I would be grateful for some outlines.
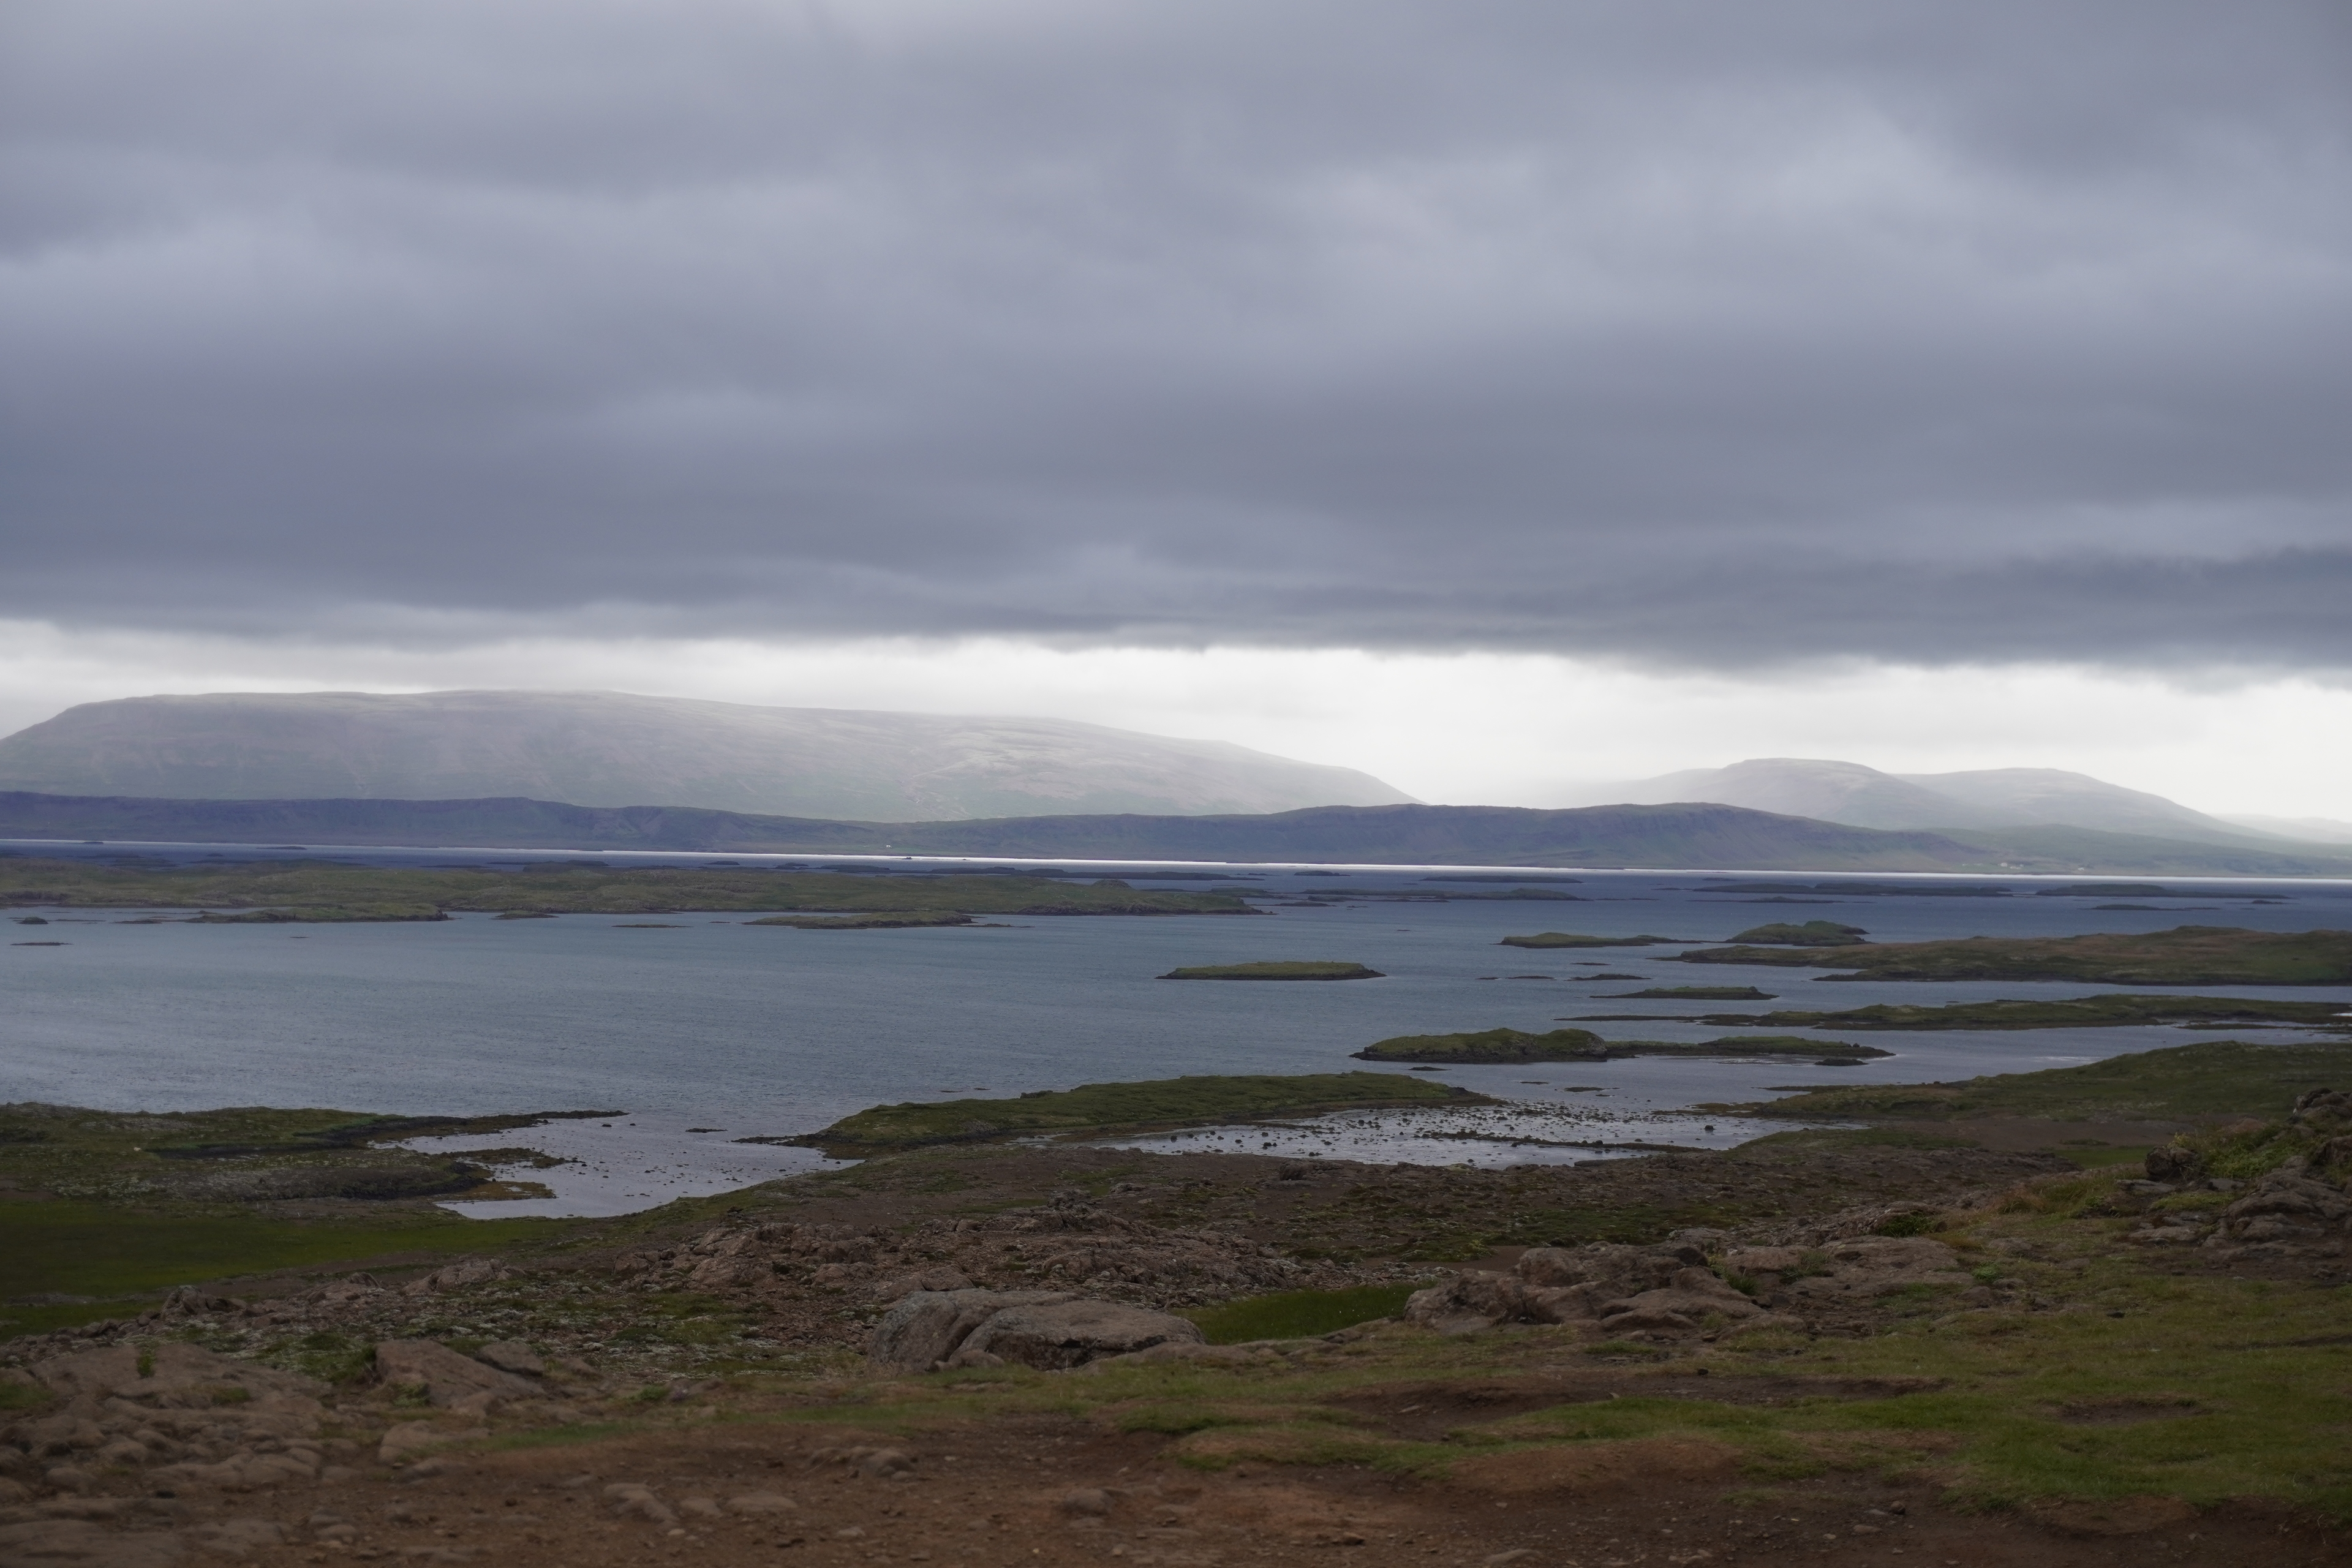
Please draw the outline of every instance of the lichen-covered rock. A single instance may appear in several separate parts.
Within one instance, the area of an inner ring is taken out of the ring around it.
[[[1677,1275],[1692,1269],[1706,1273],[1706,1255],[1695,1245],[1680,1242],[1659,1247],[1595,1244],[1578,1248],[1536,1247],[1524,1252],[1508,1274],[1467,1271],[1414,1294],[1406,1304],[1404,1318],[1447,1333],[1471,1332],[1509,1321],[1561,1324],[1600,1321],[1612,1304],[1670,1286]]]
[[[974,1289],[949,1291],[919,1291],[902,1298],[876,1326],[866,1352],[875,1365],[883,1369],[919,1372],[930,1370],[960,1351],[970,1335],[997,1311],[1009,1307],[1048,1303],[1068,1300],[1066,1293],[1038,1291],[992,1291]]]
[[[2220,1226],[2208,1246],[2306,1246],[2336,1242],[2352,1218],[2352,1202],[2329,1184],[2308,1173],[2307,1164],[2298,1158],[2261,1177],[2242,1194],[2222,1210]]]
[[[1105,1357],[1134,1353],[1164,1344],[1201,1342],[1203,1337],[1196,1324],[1174,1315],[1121,1303],[1089,1299],[1009,1306],[992,1314],[971,1332],[959,1352],[996,1356],[1002,1360],[1045,1370],[1066,1369]]]
[[[1677,1271],[1665,1286],[1601,1306],[1601,1329],[1612,1334],[1639,1331],[1690,1331],[1700,1328],[1761,1316],[1763,1308],[1705,1268],[1686,1267]]]

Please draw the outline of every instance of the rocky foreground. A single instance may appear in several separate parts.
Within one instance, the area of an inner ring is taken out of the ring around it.
[[[2111,1562],[2118,1535],[2149,1561],[2345,1561],[2325,1514],[2263,1489],[2330,1415],[2298,1405],[2352,1377],[2326,1330],[2352,1237],[2352,1144],[2322,1138],[2347,1109],[2310,1101],[2308,1151],[2249,1179],[2214,1173],[2236,1144],[2101,1175],[2042,1154],[1855,1146],[1653,1160],[1553,1172],[1447,1172],[1087,1151],[947,1154],[756,1190],[733,1212],[574,1252],[268,1279],[182,1290],[139,1314],[0,1348],[0,1566],[261,1562],[740,1563],[1223,1563],[1312,1558],[1381,1564],[1707,1563],[1743,1561]],[[1275,1292],[1416,1285],[1400,1317],[1328,1334],[1219,1344],[1178,1310]],[[1654,1232],[1661,1239],[1504,1247],[1464,1268],[1412,1258],[1464,1208],[1540,1234],[1572,1215],[1745,1214]],[[2159,1488],[2128,1446],[2147,1423],[2173,1423],[2186,1447]],[[2076,1468],[2055,1488],[2006,1458],[2041,1443]],[[1001,1200],[1043,1174],[1065,1184],[1023,1205]]]

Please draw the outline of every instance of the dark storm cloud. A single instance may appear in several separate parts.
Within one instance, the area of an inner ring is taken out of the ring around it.
[[[496,628],[826,635],[909,632],[1545,648],[1730,664],[1814,654],[2351,665],[2352,143],[2344,103],[2352,32],[2335,4],[1166,4],[537,0],[16,0],[0,22],[0,374],[7,397],[0,612],[77,623],[461,637]]]

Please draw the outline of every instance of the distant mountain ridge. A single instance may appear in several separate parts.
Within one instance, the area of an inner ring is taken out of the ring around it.
[[[2283,849],[2305,842],[2201,813],[2156,795],[2116,785],[2085,774],[2055,769],[2019,768],[1895,775],[1852,763],[1826,759],[1756,758],[1722,768],[1689,770],[1588,792],[1588,797],[1648,804],[1703,800],[1879,829],[1927,831],[2060,826],[2099,832]]]
[[[1867,829],[1713,804],[1639,805],[1559,810],[1412,805],[1314,808],[1253,816],[1068,816],[919,823],[868,823],[764,816],[681,807],[585,807],[528,799],[185,801],[0,793],[0,837],[172,841],[244,845],[473,847],[549,850],[638,849],[691,853],[897,854],[1147,861],[1177,860],[1820,871],[2073,872],[2260,877],[2352,876],[2352,857],[2303,856],[2063,829],[1936,834]]]
[[[330,693],[161,696],[84,704],[0,740],[0,789],[63,795],[219,800],[531,798],[615,808],[647,802],[752,814],[859,820],[941,820],[1040,814],[1252,814],[1316,805],[1405,804],[1412,797],[1359,771],[1296,761],[1220,742],[1175,739],[1057,720],[770,707],[605,692],[447,691],[406,695]]]

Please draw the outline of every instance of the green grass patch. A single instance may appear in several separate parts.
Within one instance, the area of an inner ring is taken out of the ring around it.
[[[1156,978],[1169,980],[1312,981],[1336,981],[1386,977],[1382,973],[1356,963],[1309,961],[1279,961],[1176,968]]]
[[[383,1257],[457,1255],[541,1245],[569,1231],[569,1222],[541,1219],[473,1221],[452,1215],[427,1218],[408,1211],[384,1220],[283,1220],[243,1213],[190,1214],[81,1203],[0,1201],[0,1302],[42,1294],[95,1298],[86,1302],[0,1304],[0,1334],[18,1335],[134,1311],[137,1299],[184,1284],[289,1268],[345,1267]]]
[[[851,1152],[1044,1133],[1072,1133],[1213,1123],[1360,1109],[1492,1103],[1458,1088],[1393,1074],[1356,1072],[1316,1075],[1200,1076],[1129,1083],[1095,1084],[1006,1099],[914,1102],[868,1108],[795,1142]]]
[[[1193,1310],[1185,1314],[1198,1325],[1212,1344],[1231,1344],[1260,1340],[1306,1338],[1322,1335],[1368,1321],[1396,1316],[1418,1286],[1404,1284],[1278,1292]]]

